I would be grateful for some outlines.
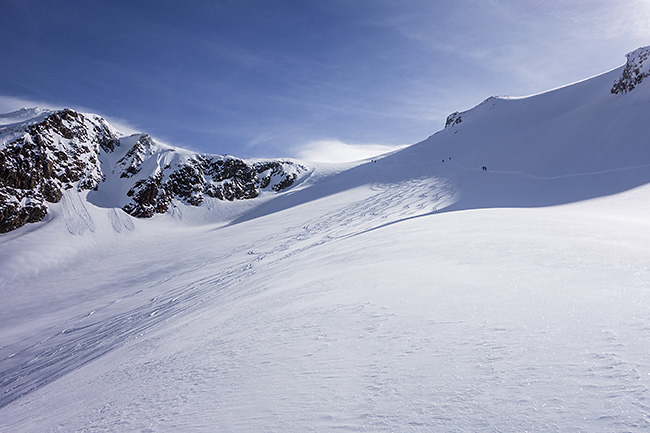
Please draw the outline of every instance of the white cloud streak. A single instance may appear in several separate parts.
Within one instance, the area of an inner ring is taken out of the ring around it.
[[[399,146],[376,144],[346,143],[336,139],[326,139],[324,140],[312,141],[302,146],[297,150],[298,158],[306,161],[336,163],[358,161],[401,149],[407,146],[403,145]]]

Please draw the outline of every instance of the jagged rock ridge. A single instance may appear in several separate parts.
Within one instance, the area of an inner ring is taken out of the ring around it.
[[[203,155],[158,144],[148,134],[138,134],[128,137],[120,137],[120,133],[99,116],[83,114],[69,109],[59,111],[45,111],[40,118],[0,128],[0,233],[9,232],[26,224],[43,220],[48,211],[48,204],[60,201],[64,190],[100,190],[110,184],[119,184],[121,188],[110,188],[111,192],[127,190],[126,195],[112,199],[123,210],[136,217],[149,217],[168,210],[174,199],[189,205],[200,206],[206,196],[224,200],[254,199],[264,190],[281,191],[294,184],[298,177],[307,173],[307,167],[291,161],[260,161],[250,162],[231,156]]]
[[[167,164],[157,170],[152,174],[139,180],[128,190],[127,195],[132,200],[122,208],[131,215],[139,217],[150,217],[157,213],[163,213],[167,211],[173,199],[177,199],[189,205],[200,206],[206,196],[229,201],[254,198],[260,195],[261,190],[268,189],[278,192],[287,188],[293,184],[300,174],[307,171],[307,167],[288,161],[264,161],[248,163],[239,158],[208,155],[197,155],[179,164]],[[140,172],[139,168],[132,169],[132,164],[121,175],[130,175],[132,171]]]

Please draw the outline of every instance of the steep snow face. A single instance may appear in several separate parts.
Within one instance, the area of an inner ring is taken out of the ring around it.
[[[650,131],[646,107],[650,100],[650,86],[646,81],[638,82],[633,92],[614,94],[610,92],[611,85],[625,76],[629,65],[584,81],[545,93],[522,98],[491,97],[469,111],[451,115],[444,129],[423,142],[402,151],[393,158],[401,164],[427,165],[429,170],[451,170],[461,185],[462,198],[451,209],[506,206],[541,206],[572,202],[620,192],[650,182],[650,146],[647,141]],[[648,50],[639,50],[633,58],[638,60],[647,56]]]
[[[626,55],[627,59],[625,67],[618,81],[613,86],[611,90],[612,93],[625,93],[630,92],[643,81],[646,77],[650,76],[650,62],[647,61],[650,56],[650,47],[642,47]]]

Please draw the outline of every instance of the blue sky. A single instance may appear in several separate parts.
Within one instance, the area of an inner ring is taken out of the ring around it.
[[[1,0],[0,37],[2,43],[0,77],[0,110],[4,112],[31,105],[77,108],[121,120],[168,143],[208,153],[225,153],[245,157],[297,157],[326,160],[346,159],[419,141],[441,129],[449,112],[468,109],[492,95],[520,96],[535,93],[592,76],[623,64],[625,53],[650,44],[650,0],[582,0],[564,1],[475,0],[435,1],[413,0],[334,0],[92,1]]]

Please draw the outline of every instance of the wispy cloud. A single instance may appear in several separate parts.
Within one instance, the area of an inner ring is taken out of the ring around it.
[[[324,140],[312,141],[300,147],[297,151],[299,158],[304,160],[318,162],[349,162],[361,160],[386,153],[398,150],[406,146],[399,146],[376,144],[348,143],[335,139],[328,139]]]

